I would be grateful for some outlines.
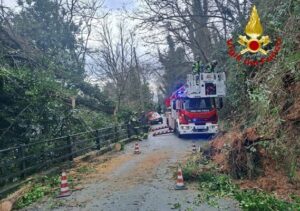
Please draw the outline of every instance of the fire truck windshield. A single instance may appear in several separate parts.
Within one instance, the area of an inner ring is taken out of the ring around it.
[[[189,111],[208,111],[212,109],[213,107],[212,103],[210,98],[186,98],[183,103],[184,103],[184,109],[185,109]]]

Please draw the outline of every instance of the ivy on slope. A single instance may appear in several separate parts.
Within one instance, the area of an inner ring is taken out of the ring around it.
[[[286,117],[292,110],[296,115],[299,94],[300,73],[299,69],[300,61],[300,48],[299,41],[300,33],[299,29],[300,17],[300,5],[298,0],[274,0],[272,1],[260,1],[256,3],[257,8],[264,28],[264,35],[269,35],[272,40],[271,47],[274,45],[276,38],[281,37],[283,42],[281,50],[274,60],[258,67],[248,67],[239,63],[232,59],[228,59],[226,66],[228,72],[227,91],[227,95],[224,109],[220,112],[221,120],[223,118],[226,130],[237,126],[242,130],[251,127],[257,128],[259,134],[266,137],[270,137],[271,141],[266,149],[273,159],[275,159],[278,166],[286,170],[287,175],[293,175],[290,180],[299,184],[300,178],[296,178],[296,173],[299,169],[299,157],[300,159],[299,119],[295,118],[290,120]],[[243,32],[244,25],[235,29],[234,36],[236,37]]]

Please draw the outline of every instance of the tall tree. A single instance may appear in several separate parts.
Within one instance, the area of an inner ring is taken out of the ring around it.
[[[181,47],[176,47],[173,39],[169,34],[167,37],[168,49],[168,50],[165,55],[159,52],[159,60],[162,64],[164,68],[165,71],[163,75],[163,80],[162,82],[164,86],[164,92],[168,95],[172,93],[172,92],[176,90],[176,88],[184,83],[186,75],[190,70],[191,72],[191,66],[189,62],[188,63],[186,59],[185,50]]]
[[[171,34],[176,41],[176,43],[180,43],[186,48],[186,52],[191,54],[191,59],[197,59],[199,56],[202,61],[207,62],[212,59],[212,53],[214,49],[213,38],[214,34],[217,34],[219,39],[225,39],[227,35],[231,32],[234,26],[241,24],[239,20],[245,16],[245,12],[250,6],[252,2],[251,0],[238,1],[226,0],[216,0],[212,1],[204,0],[168,0],[164,1],[154,0],[142,0],[139,8],[134,18],[141,20],[141,26],[151,30],[153,33],[145,35],[151,44],[157,40],[161,41],[160,36],[162,31]]]
[[[106,20],[101,23],[101,30],[99,30],[100,42],[100,49],[98,49],[96,54],[93,57],[96,64],[99,68],[94,71],[95,75],[103,79],[103,75],[114,86],[116,93],[116,102],[115,115],[119,110],[121,104],[123,100],[125,88],[127,84],[130,73],[134,67],[134,55],[133,50],[135,45],[134,40],[134,36],[133,32],[129,31],[130,32],[125,31],[125,23],[121,21],[118,25],[118,29],[117,36],[113,36],[112,28],[109,25],[108,21]]]
[[[80,16],[70,18],[69,12],[62,3],[68,1],[40,0],[25,1],[19,1],[21,9],[16,11],[7,9],[0,11],[0,45],[1,49],[0,54],[1,63],[0,68],[0,136],[1,147],[22,143],[32,142],[41,138],[47,138],[59,135],[67,134],[92,125],[87,125],[79,113],[83,110],[94,112],[111,114],[112,103],[101,92],[99,88],[86,82],[84,71],[85,62],[81,53],[85,45],[78,37],[85,26],[74,20]],[[74,113],[71,109],[70,100],[72,96],[77,96],[76,106],[77,110]],[[78,14],[90,9],[79,10],[78,4],[76,10]],[[73,0],[73,3],[79,1]]]

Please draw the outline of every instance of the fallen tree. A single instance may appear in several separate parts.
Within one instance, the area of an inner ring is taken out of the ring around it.
[[[1,201],[0,202],[0,211],[9,211],[13,209],[14,205],[18,200],[19,199],[24,196],[24,195],[30,188],[31,187],[30,184],[29,184],[22,187],[18,190],[10,195],[6,198]]]

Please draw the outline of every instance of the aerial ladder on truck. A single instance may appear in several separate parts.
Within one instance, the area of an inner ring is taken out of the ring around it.
[[[184,135],[195,134],[204,134],[213,135],[219,132],[217,109],[221,108],[223,104],[222,98],[226,95],[226,89],[225,85],[226,77],[225,72],[215,72],[206,67],[200,71],[195,72],[192,74],[187,74],[186,83],[172,94],[165,102],[168,109],[166,113],[167,123],[170,129],[174,130],[176,134],[180,137]]]

